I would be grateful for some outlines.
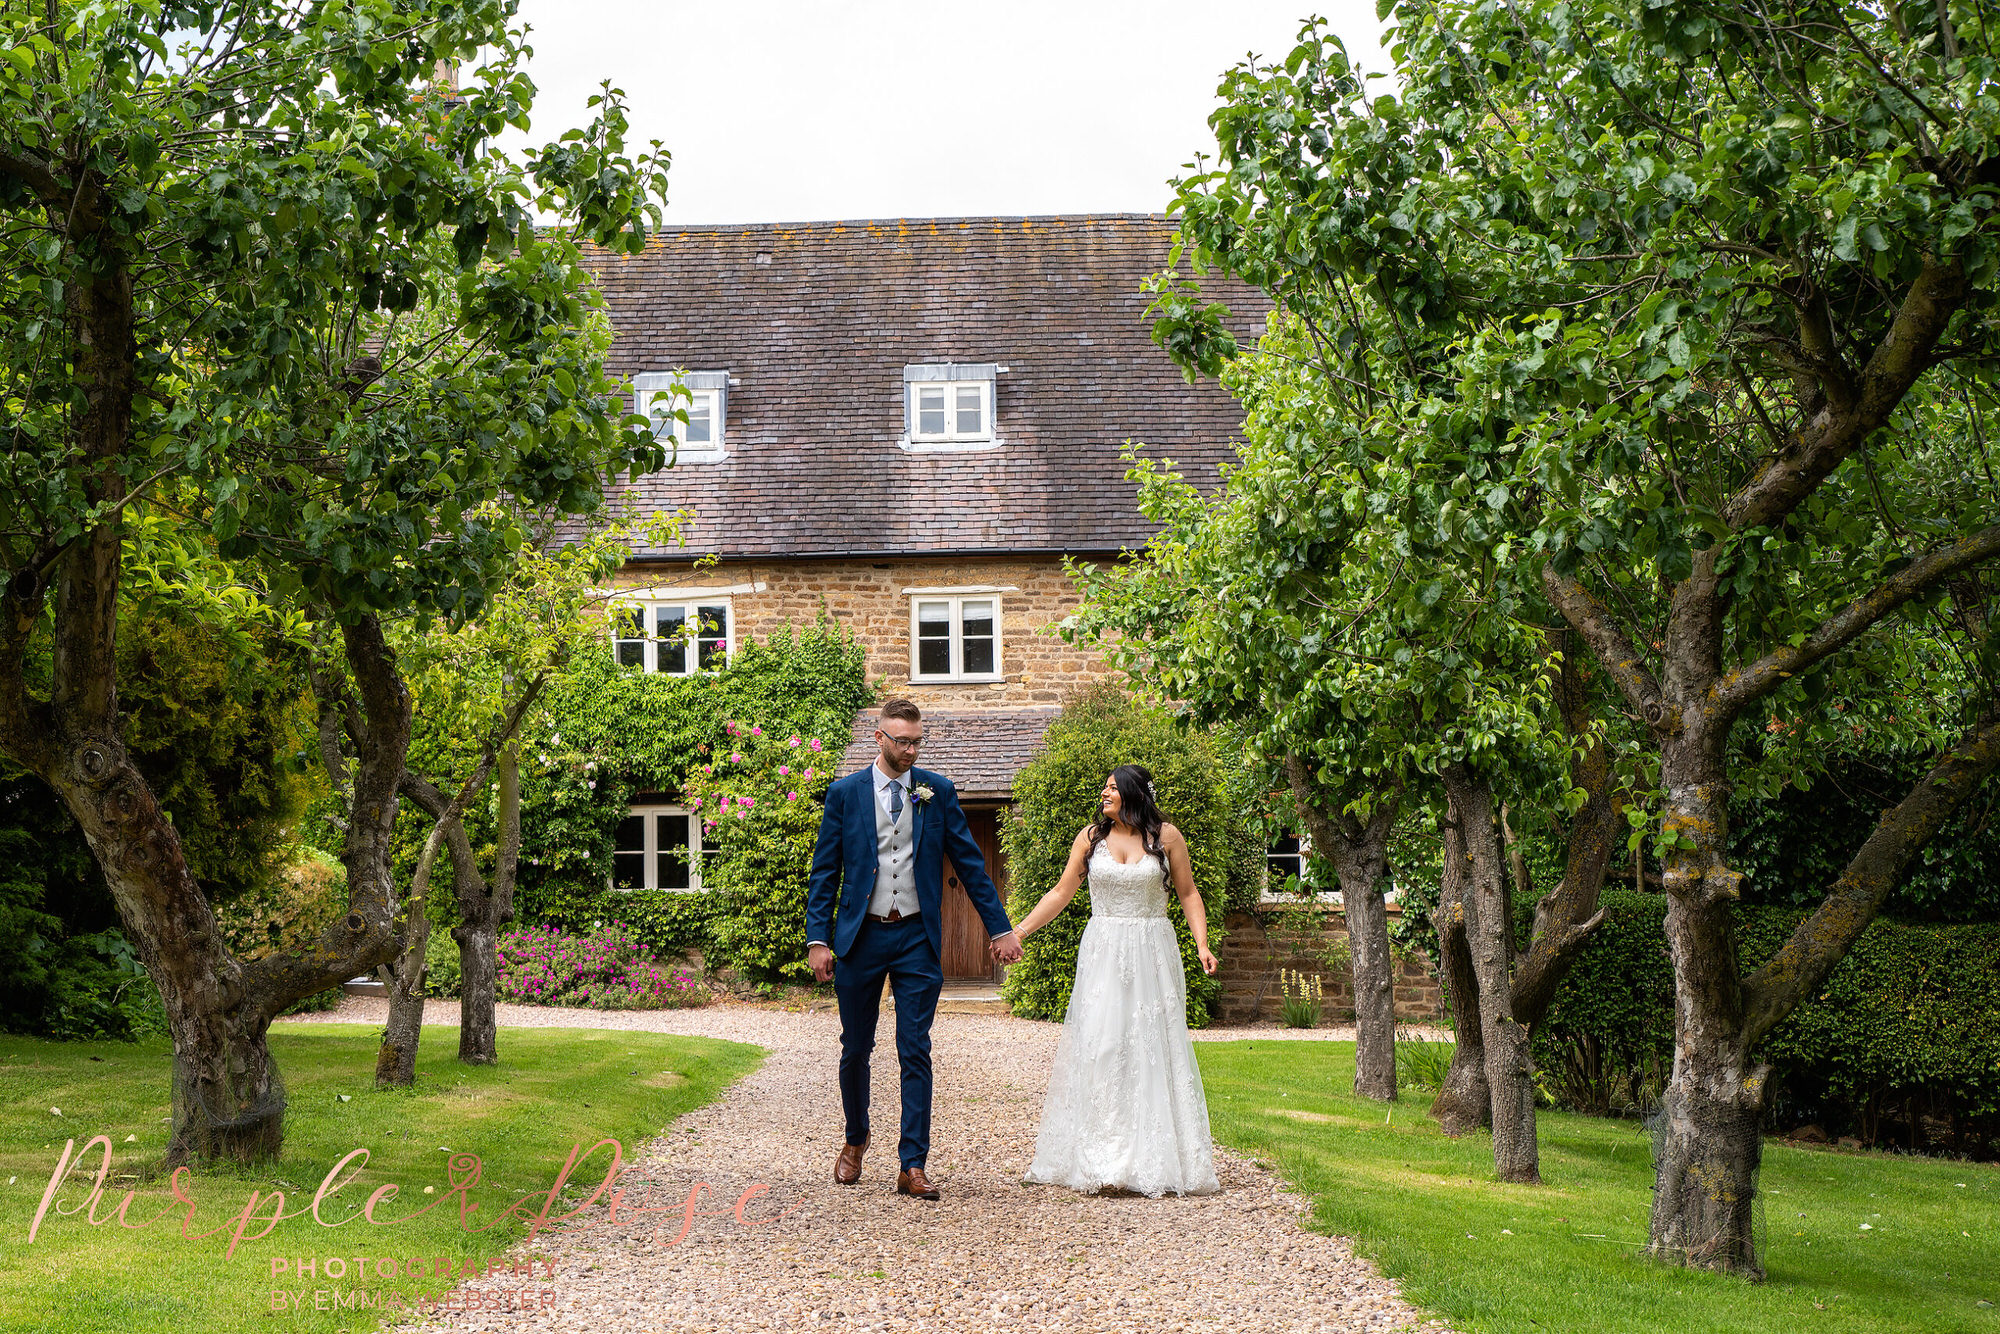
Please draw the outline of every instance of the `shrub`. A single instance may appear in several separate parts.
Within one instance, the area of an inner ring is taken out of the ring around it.
[[[1398,1030],[1395,1042],[1395,1050],[1398,1086],[1417,1092],[1434,1092],[1442,1090],[1454,1052],[1454,1044],[1448,1041],[1429,1039],[1420,1034]]]
[[[1664,932],[1665,896],[1607,888],[1600,897],[1605,919],[1574,959],[1545,1018],[1534,1032],[1535,1053],[1543,1086],[1557,1104],[1595,1114],[1648,1106],[1661,1087],[1672,1060],[1674,980]]]
[[[675,1008],[705,1003],[709,996],[689,971],[665,965],[644,948],[630,929],[616,922],[594,928],[589,935],[573,935],[556,928],[529,927],[506,932],[499,941],[497,999],[506,1002],[611,1009]]]
[[[327,925],[347,911],[346,871],[340,860],[315,848],[298,846],[278,874],[269,882],[215,908],[218,926],[231,950],[244,959],[275,949],[304,948],[312,944]]]
[[[808,984],[814,979],[806,962],[806,893],[824,798],[840,753],[819,737],[767,729],[755,722],[725,724],[725,744],[688,774],[682,786],[691,809],[701,818],[705,845],[704,887],[712,908],[709,929],[715,954],[755,978]]]
[[[447,931],[441,931],[434,925],[426,942],[424,984],[425,995],[432,997],[453,998],[460,996],[462,986],[461,952],[458,944]]]
[[[1187,838],[1196,886],[1207,910],[1211,948],[1220,949],[1232,860],[1245,844],[1236,832],[1243,820],[1229,789],[1230,772],[1211,736],[1179,725],[1164,709],[1137,700],[1118,682],[1105,682],[1075,697],[1050,726],[1041,749],[1015,778],[1016,803],[1001,832],[1011,881],[1009,914],[1018,921],[1058,882],[1078,830],[1095,817],[1105,777],[1120,763],[1143,763],[1152,773],[1161,811]],[[1077,950],[1090,910],[1087,884],[1062,914],[1024,942],[1024,959],[1009,969],[1002,993],[1016,1015],[1053,1020],[1064,1018],[1074,980]],[[1202,972],[1178,902],[1170,892],[1168,911],[1178,934],[1187,979],[1187,1020],[1191,1027],[1205,1027],[1220,996],[1220,983]]]
[[[1760,1054],[1775,1067],[1774,1119],[1786,1125],[1812,1118],[1833,1134],[1852,1131],[1873,1143],[1893,1118],[1921,1148],[1931,1137],[1921,1121],[1928,1116],[1949,1125],[1955,1148],[2000,1133],[2000,926],[1907,924],[1878,920],[1869,927],[1822,988],[1769,1037]],[[1580,953],[1534,1039],[1547,1084],[1563,1102],[1599,1112],[1645,1100],[1672,1063],[1673,986],[1664,933],[1665,896],[1618,891],[1605,894],[1606,922]],[[1773,955],[1805,914],[1786,908],[1754,907],[1739,909],[1744,968],[1753,969]]]

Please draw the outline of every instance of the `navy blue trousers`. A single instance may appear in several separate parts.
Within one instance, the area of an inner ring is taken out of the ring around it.
[[[884,976],[888,976],[895,1006],[897,1048],[901,1072],[901,1133],[898,1162],[903,1169],[926,1165],[932,1106],[931,1029],[942,985],[941,963],[919,916],[892,923],[865,921],[850,950],[837,960],[834,981],[842,1029],[839,1081],[845,1121],[845,1141],[852,1146],[862,1144],[869,1135],[870,1061],[874,1048]]]

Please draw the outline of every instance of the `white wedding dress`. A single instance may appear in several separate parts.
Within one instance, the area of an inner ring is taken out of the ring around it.
[[[1186,984],[1176,933],[1166,913],[1165,873],[1156,857],[1129,865],[1118,862],[1100,842],[1087,863],[1092,915],[1080,942],[1075,981],[1054,1063],[1033,1162],[1024,1179],[1028,1183],[1062,1185],[1085,1193],[1116,1187],[1156,1198],[1166,1193],[1211,1194],[1221,1189],[1214,1169],[1205,1097],[1186,1024]]]

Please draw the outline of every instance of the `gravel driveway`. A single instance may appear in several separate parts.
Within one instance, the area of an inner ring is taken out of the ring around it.
[[[534,1247],[553,1277],[491,1277],[463,1285],[467,1304],[528,1309],[475,1309],[436,1316],[426,1328],[470,1331],[897,1330],[1230,1331],[1380,1331],[1437,1329],[1344,1242],[1299,1227],[1305,1203],[1268,1171],[1218,1146],[1219,1195],[1193,1198],[1083,1197],[1058,1187],[1023,1187],[1059,1026],[1001,1016],[940,1013],[933,1028],[934,1112],[929,1172],[944,1198],[927,1203],[894,1194],[898,1083],[890,1012],[878,1034],[872,1086],[876,1134],[858,1185],[835,1186],[830,1170],[841,1139],[835,1014],[721,1003],[691,1011],[617,1012],[500,1006],[501,1026],[603,1027],[706,1036],[759,1044],[772,1052],[760,1069],[640,1151],[625,1202],[663,1210],[634,1223],[546,1235]],[[698,1207],[727,1212],[753,1183],[770,1187],[744,1211],[750,1222],[790,1210],[764,1226],[739,1227],[731,1217],[699,1218],[676,1245],[688,1197],[700,1181],[709,1186]],[[351,998],[338,1010],[299,1021],[382,1022],[386,1002]],[[1204,1032],[1202,1040],[1293,1036],[1285,1029]],[[456,1026],[456,1004],[432,1001],[426,1022]]]

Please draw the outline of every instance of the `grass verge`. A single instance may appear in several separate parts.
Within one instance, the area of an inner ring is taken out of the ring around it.
[[[1351,1238],[1415,1303],[1445,1318],[1463,1334],[1715,1334],[1878,1334],[1885,1330],[1988,1334],[2000,1330],[2000,1171],[1993,1165],[1767,1145],[1761,1172],[1768,1281],[1760,1285],[1653,1263],[1638,1255],[1646,1236],[1652,1174],[1649,1138],[1637,1123],[1544,1112],[1539,1118],[1542,1187],[1520,1187],[1493,1180],[1490,1136],[1446,1139],[1425,1116],[1429,1093],[1391,1106],[1353,1097],[1353,1043],[1253,1041],[1197,1043],[1215,1139],[1274,1168],[1314,1201],[1313,1226]]]
[[[449,1291],[467,1268],[495,1259],[526,1233],[521,1218],[473,1235],[461,1227],[459,1204],[479,1204],[470,1227],[487,1226],[523,1196],[547,1194],[575,1144],[620,1140],[628,1161],[641,1142],[715,1096],[763,1059],[758,1048],[706,1039],[610,1030],[508,1029],[499,1066],[457,1063],[455,1029],[427,1028],[420,1048],[416,1089],[379,1092],[372,1086],[378,1029],[352,1025],[276,1025],[270,1039],[289,1095],[283,1161],[267,1169],[217,1168],[192,1172],[184,1193],[196,1203],[187,1227],[168,1178],[146,1179],[168,1137],[170,1049],[165,1042],[56,1043],[0,1036],[0,1330],[95,1334],[100,1331],[351,1331],[377,1329],[396,1309],[385,1294],[412,1302]],[[113,1170],[92,1224],[83,1212],[64,1214],[88,1195],[101,1150],[72,1175],[30,1242],[27,1236],[66,1141],[107,1135],[115,1147]],[[357,1175],[321,1208],[329,1229],[309,1213],[316,1190],[340,1158],[364,1147],[370,1156]],[[609,1152],[579,1164],[551,1217],[587,1197],[604,1179]],[[479,1156],[479,1185],[454,1196],[448,1166],[456,1154]],[[243,1240],[227,1255],[235,1221],[254,1191],[261,1195]],[[402,1187],[383,1200],[373,1226],[358,1214],[372,1192],[386,1182]],[[285,1214],[260,1241],[277,1191]],[[122,1230],[115,1215],[126,1190],[137,1189]],[[314,1259],[313,1277],[290,1270],[296,1259]]]

